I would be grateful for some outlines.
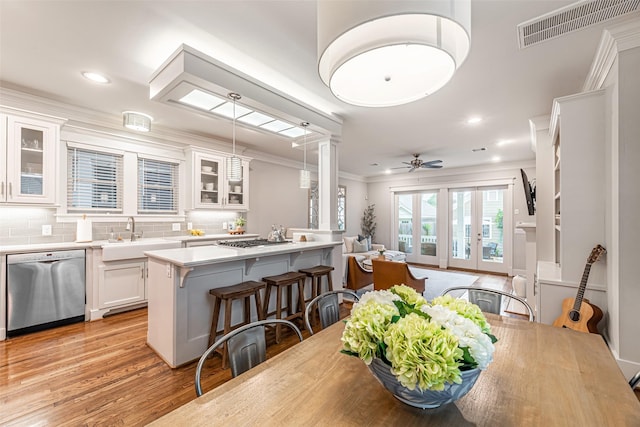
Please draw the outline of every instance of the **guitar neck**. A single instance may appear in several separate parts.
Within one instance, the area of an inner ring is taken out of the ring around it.
[[[589,275],[592,264],[588,262],[585,266],[581,281],[574,303],[573,310],[579,311],[581,306]]]

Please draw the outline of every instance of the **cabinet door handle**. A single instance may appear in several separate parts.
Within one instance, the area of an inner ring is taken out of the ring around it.
[[[12,184],[10,181],[8,184],[8,196],[11,197],[12,197]]]
[[[144,279],[145,270],[143,267],[141,270],[141,278]]]
[[[4,198],[4,189],[5,185],[4,180],[1,184],[0,182],[0,196],[3,196]]]

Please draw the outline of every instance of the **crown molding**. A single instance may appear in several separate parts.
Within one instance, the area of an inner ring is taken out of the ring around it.
[[[604,30],[600,43],[583,87],[582,91],[589,91],[602,88],[607,77],[616,59],[620,52],[630,49],[640,47],[640,12],[634,12],[626,17],[622,22]]]

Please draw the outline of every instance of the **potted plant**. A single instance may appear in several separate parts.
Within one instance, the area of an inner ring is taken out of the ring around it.
[[[496,339],[491,333],[490,326],[478,306],[462,299],[455,299],[450,296],[439,296],[429,303],[413,289],[404,285],[397,285],[387,290],[367,292],[353,307],[342,336],[343,348],[340,352],[361,358],[374,376],[397,398],[407,404],[422,408],[435,408],[461,398],[470,390],[480,374],[492,361]]]
[[[242,217],[238,217],[235,221],[236,231],[243,231],[246,224],[246,219]]]
[[[373,243],[375,240],[375,235],[377,224],[374,219],[376,218],[374,209],[376,204],[371,204],[364,210],[363,215],[361,222],[361,228],[362,232],[365,237],[370,236]]]

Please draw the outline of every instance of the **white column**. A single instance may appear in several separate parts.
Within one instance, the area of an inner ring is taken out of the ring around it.
[[[318,174],[319,196],[319,230],[338,230],[337,211],[338,164],[338,149],[337,145],[339,141],[334,135],[329,139],[319,142],[318,147]]]

